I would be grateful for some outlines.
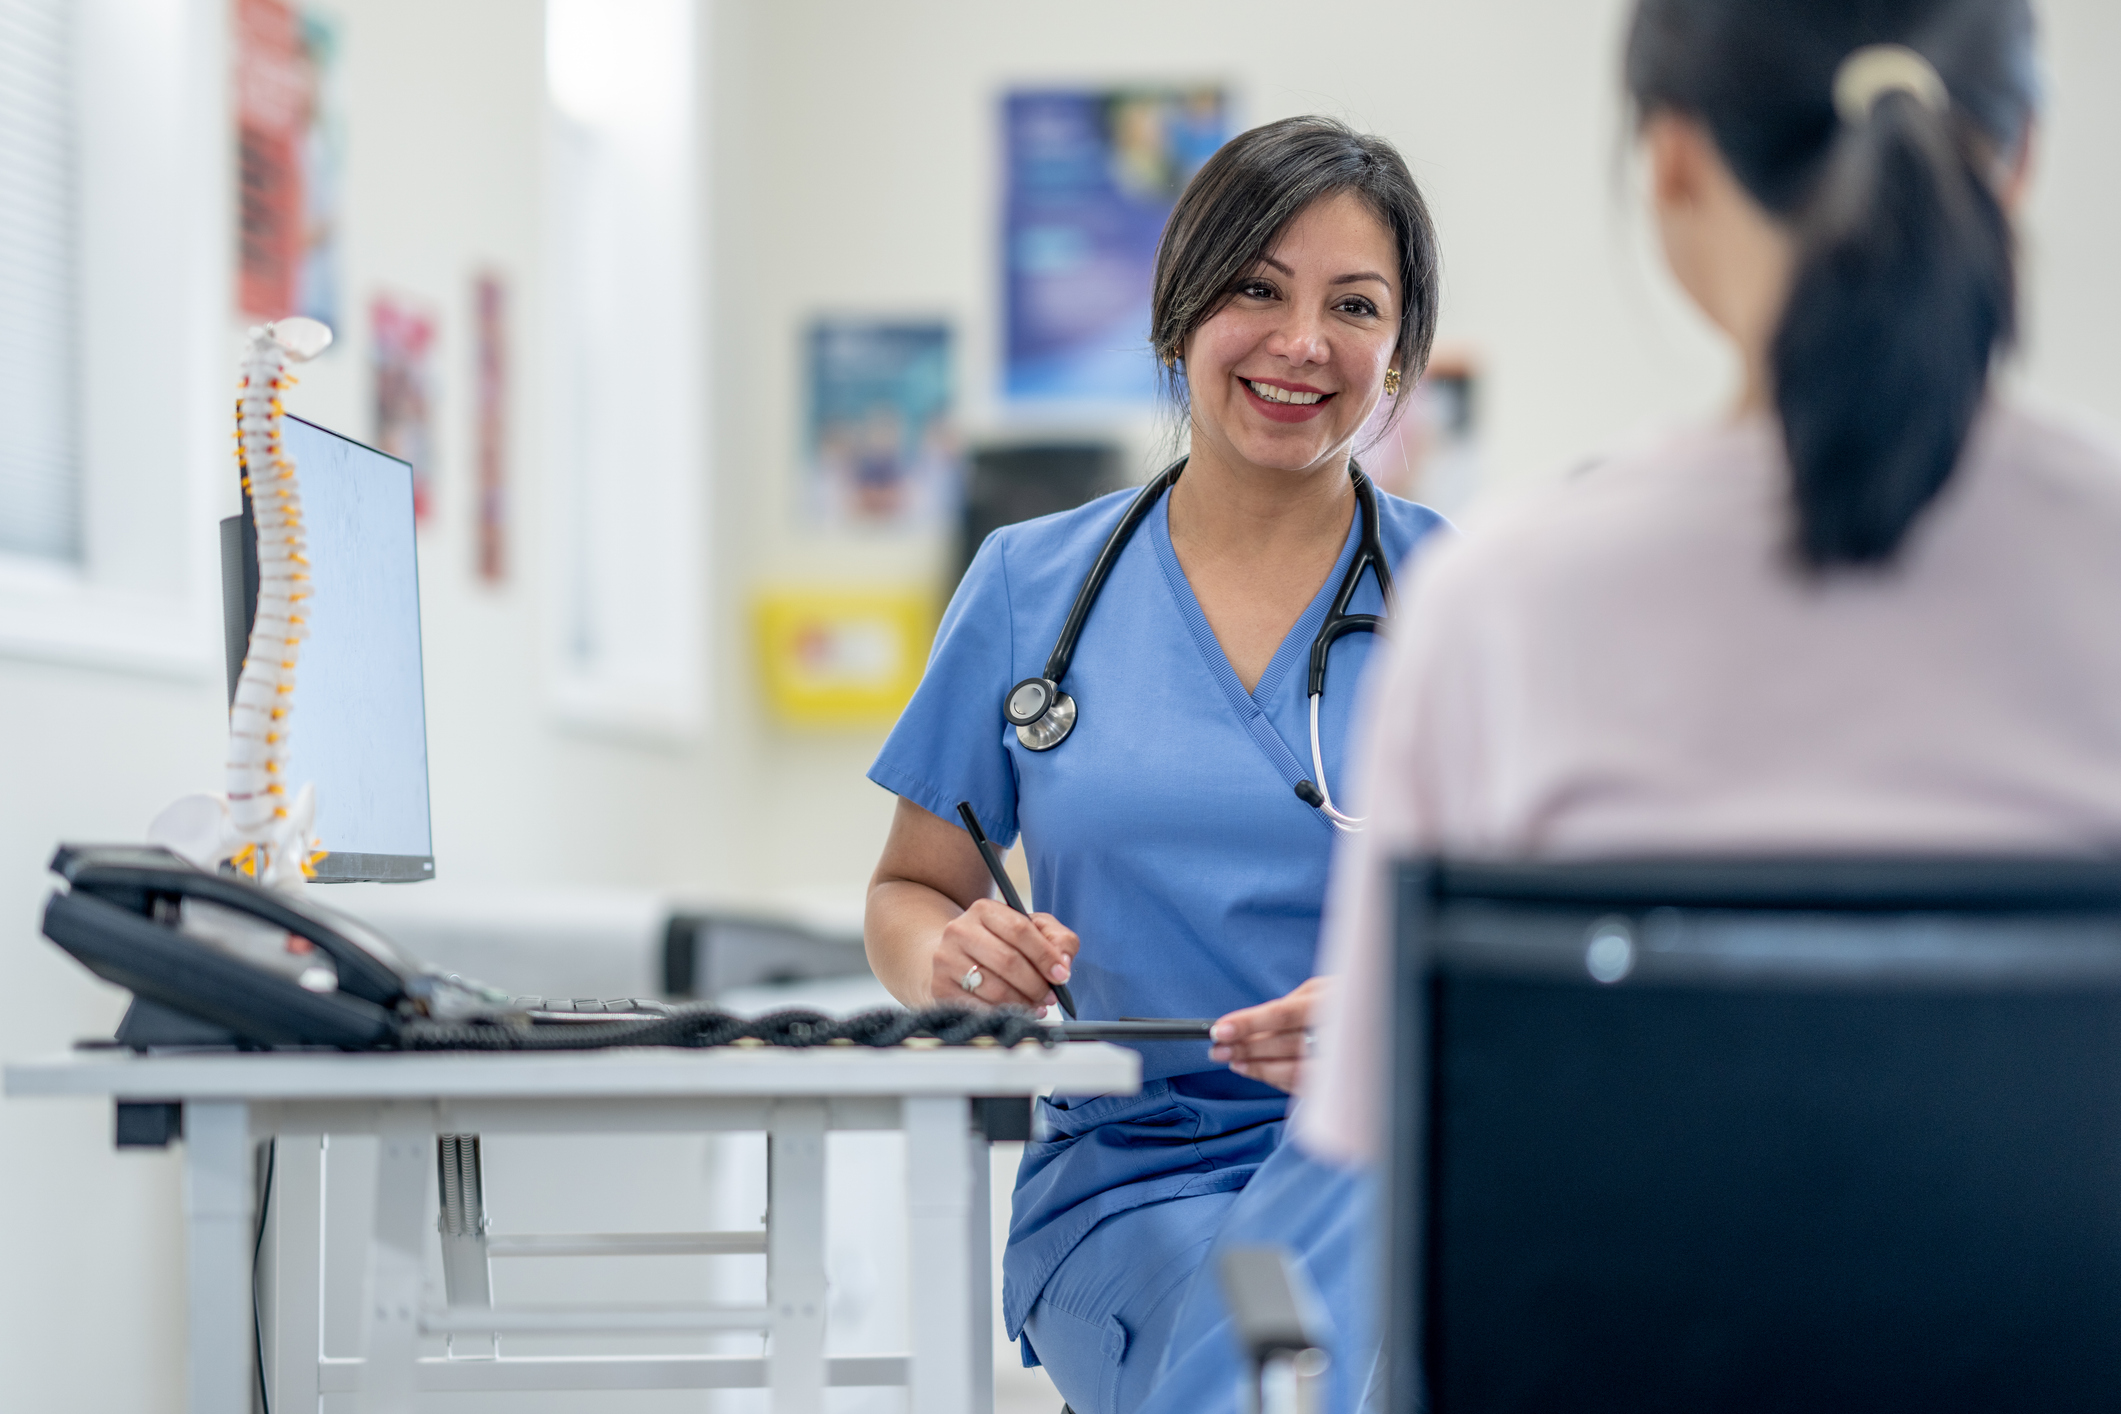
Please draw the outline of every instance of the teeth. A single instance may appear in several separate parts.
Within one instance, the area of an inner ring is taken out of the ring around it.
[[[1289,391],[1256,381],[1246,380],[1248,387],[1263,399],[1274,402],[1301,406],[1314,404],[1322,400],[1324,394]]]

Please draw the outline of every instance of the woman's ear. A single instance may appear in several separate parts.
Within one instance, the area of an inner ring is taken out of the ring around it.
[[[1643,123],[1642,140],[1649,167],[1651,200],[1660,214],[1681,214],[1699,206],[1706,196],[1713,164],[1710,139],[1697,120],[1669,110],[1654,113]]]
[[[1641,128],[1642,152],[1647,165],[1648,202],[1667,265],[1683,290],[1714,319],[1716,299],[1711,165],[1705,134],[1696,120],[1666,109],[1648,116]]]
[[[1691,116],[1669,110],[1651,115],[1642,126],[1642,140],[1649,167],[1650,201],[1667,263],[1680,286],[1712,322],[1734,340],[1750,367],[1761,367],[1787,294],[1792,255],[1789,235],[1745,190],[1727,166],[1706,125]]]
[[[2014,149],[2006,157],[1996,188],[1997,198],[2005,213],[2015,218],[2019,213],[2032,179],[2036,151],[2037,125],[2029,120]]]

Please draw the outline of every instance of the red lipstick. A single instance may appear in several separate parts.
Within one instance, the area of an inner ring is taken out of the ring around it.
[[[1320,415],[1337,395],[1303,385],[1276,379],[1246,379],[1240,376],[1238,381],[1250,406],[1272,421],[1284,423],[1300,423]],[[1286,391],[1312,394],[1323,393],[1316,402],[1305,404],[1282,403],[1263,398],[1250,386],[1254,382]]]

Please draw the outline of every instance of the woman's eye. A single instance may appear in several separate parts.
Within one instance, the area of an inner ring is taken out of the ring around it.
[[[1376,306],[1369,300],[1357,297],[1351,297],[1342,301],[1339,307],[1342,312],[1365,316],[1374,316],[1377,312]]]
[[[1253,280],[1242,283],[1238,288],[1238,292],[1248,297],[1257,298],[1270,298],[1274,297],[1275,292],[1272,286],[1263,281]]]

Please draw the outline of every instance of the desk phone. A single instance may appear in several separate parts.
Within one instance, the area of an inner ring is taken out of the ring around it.
[[[141,1050],[156,1046],[213,1045],[246,1048],[309,1046],[364,1049],[393,1045],[404,1022],[418,1018],[609,1022],[668,1014],[668,1005],[640,999],[582,1001],[521,997],[423,967],[369,927],[337,911],[256,884],[236,874],[207,872],[158,847],[63,845],[50,866],[70,886],[49,899],[42,922],[46,935],[98,975],[130,990],[136,999],[116,1033],[119,1043]]]

